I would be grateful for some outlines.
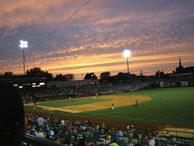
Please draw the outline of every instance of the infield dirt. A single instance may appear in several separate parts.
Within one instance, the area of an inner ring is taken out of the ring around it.
[[[94,101],[93,103],[80,105],[71,106],[57,107],[51,107],[39,105],[39,103],[37,103],[38,107],[40,107],[44,109],[45,110],[50,110],[48,111],[56,110],[68,112],[75,113],[79,113],[89,111],[105,109],[110,108],[112,107],[112,103],[114,103],[114,107],[118,107],[123,106],[136,104],[136,100],[138,104],[139,103],[147,101],[151,99],[151,97],[147,96],[140,96],[134,95],[133,97],[128,95],[124,95],[120,96],[99,96],[95,99],[99,98],[114,99],[112,100],[100,102]],[[93,99],[93,97],[86,97],[84,98],[89,98]],[[74,99],[69,99],[72,100]]]

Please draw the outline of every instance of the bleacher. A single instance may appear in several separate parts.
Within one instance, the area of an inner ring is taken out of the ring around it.
[[[76,133],[69,132],[65,133],[60,132],[56,135],[54,136],[50,136],[53,138],[49,138],[41,139],[29,134],[29,128],[21,144],[21,146],[27,145],[36,146],[60,146],[64,145],[77,146],[79,142],[80,139],[85,139],[87,143],[92,143],[96,145],[97,146],[108,146],[111,142],[111,137],[113,138],[115,135],[107,132],[106,129],[103,129],[102,126],[99,126],[99,129],[96,130],[97,125],[103,125],[100,123],[91,123],[91,128],[95,131],[97,131],[98,135],[88,135],[88,132],[89,134],[87,127],[86,129],[78,128]],[[167,131],[168,130],[153,129],[149,129],[154,133],[159,133],[159,137],[156,141],[156,146],[194,146],[194,133],[189,132],[175,131],[169,131],[169,133],[175,133],[174,137],[176,138],[176,141],[173,141],[173,139],[172,134],[169,138],[165,135]],[[145,128],[139,127],[134,128],[136,129],[131,129],[130,131],[126,131],[126,126],[114,125],[110,125],[106,124],[106,127],[118,129],[116,130],[121,129],[122,132],[123,130],[123,136],[119,136],[121,140],[117,140],[117,144],[120,146],[132,146],[136,145],[146,146],[146,144],[142,137],[142,134],[145,134]],[[60,126],[60,124],[59,120],[53,120],[52,122],[51,120],[51,125],[56,127]],[[83,124],[87,125],[87,122],[82,121],[81,124],[75,123],[74,124],[78,126],[83,125]],[[186,137],[185,135],[190,135],[190,137]]]

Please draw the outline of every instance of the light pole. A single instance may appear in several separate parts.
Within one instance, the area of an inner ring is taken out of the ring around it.
[[[123,57],[126,58],[127,58],[127,62],[128,76],[128,81],[129,79],[129,69],[128,58],[131,57],[131,53],[129,49],[125,49],[127,50],[124,50]]]
[[[25,57],[24,48],[28,48],[28,42],[26,41],[20,40],[20,44],[19,47],[23,49],[23,62],[24,74],[25,76]]]

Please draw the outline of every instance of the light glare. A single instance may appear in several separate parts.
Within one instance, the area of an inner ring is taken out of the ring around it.
[[[27,48],[28,46],[28,41],[26,41],[20,40],[20,44],[19,47],[23,49],[23,48]]]
[[[126,58],[131,57],[131,53],[130,50],[124,50],[123,57]]]

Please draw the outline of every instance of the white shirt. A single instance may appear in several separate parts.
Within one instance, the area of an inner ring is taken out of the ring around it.
[[[64,126],[65,125],[65,121],[63,120],[61,120],[61,124]]]
[[[150,146],[155,146],[155,140],[149,140],[149,142]]]
[[[38,126],[43,126],[44,120],[42,117],[39,117],[37,120]]]
[[[123,137],[123,131],[119,130],[119,135]]]
[[[44,136],[42,132],[35,132],[35,136],[38,138],[44,138]]]
[[[53,135],[54,137],[54,131],[50,130],[49,133],[50,136],[49,137],[50,139],[54,139]]]

